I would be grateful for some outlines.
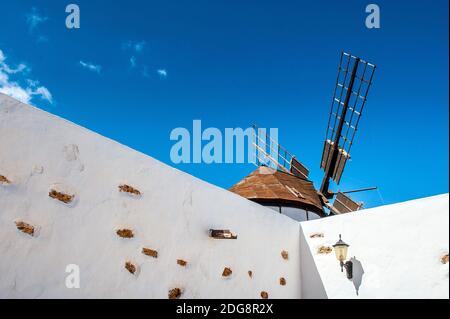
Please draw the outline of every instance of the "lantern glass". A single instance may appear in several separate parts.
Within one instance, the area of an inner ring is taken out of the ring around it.
[[[347,257],[347,253],[348,247],[347,245],[338,245],[334,246],[336,257],[340,262],[341,262],[345,261]]]

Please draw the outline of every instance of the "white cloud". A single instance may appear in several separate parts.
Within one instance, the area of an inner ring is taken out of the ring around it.
[[[133,55],[130,59],[130,64],[133,69],[136,65],[136,57],[134,56]]]
[[[144,41],[128,41],[122,44],[122,49],[125,50],[129,50],[133,51],[137,53],[141,53],[143,51],[146,44],[146,42]]]
[[[80,65],[84,68],[88,69],[89,70],[98,73],[99,75],[101,71],[101,67],[100,65],[96,65],[89,62],[87,62],[79,61]]]
[[[146,42],[144,41],[129,41],[122,43],[122,50],[126,51],[130,51],[132,55],[129,59],[130,64],[131,68],[135,68],[138,64],[137,58],[136,55],[141,54],[143,51],[146,44]]]
[[[27,69],[27,66],[24,64],[22,63],[18,65],[17,68],[13,69],[8,66],[9,65],[4,64],[3,70],[7,73],[10,74],[14,74],[19,73]]]
[[[0,70],[0,86],[1,86],[8,82],[9,78],[6,73],[2,72],[1,68]]]
[[[27,22],[30,32],[32,32],[38,25],[43,23],[48,20],[48,17],[40,15],[36,7],[33,7],[30,12],[26,14],[26,18]]]
[[[39,13],[38,9],[36,7],[32,7],[30,11],[25,15],[26,19],[26,24],[27,22],[29,32],[35,39],[37,43],[45,43],[49,41],[48,37],[45,35],[40,31],[40,26],[48,20],[48,17],[43,15]]]
[[[142,42],[138,42],[134,44],[134,50],[137,52],[142,52],[146,43],[144,42],[146,41],[140,41]]]
[[[32,92],[30,93],[33,95],[37,95],[41,97],[41,98],[50,102],[53,100],[52,95],[46,87],[41,86]]]
[[[30,87],[37,87],[35,86],[39,85],[39,81],[35,80],[27,79],[26,81]]]
[[[0,93],[8,95],[22,102],[29,104],[33,96],[38,96],[52,104],[53,100],[52,95],[47,88],[42,86],[35,89],[31,87],[25,87],[20,86],[17,82],[12,81],[8,81],[5,83],[0,83]]]
[[[166,76],[168,75],[166,70],[164,69],[158,69],[157,72],[160,76],[160,77],[164,78],[168,77]]]
[[[31,97],[30,93],[25,89],[24,89],[14,82],[10,83],[8,84],[10,85],[1,85],[0,88],[0,93],[2,93],[12,97],[24,103],[30,103]]]
[[[52,95],[46,87],[42,86],[36,87],[40,83],[36,80],[26,79],[25,81],[28,85],[22,86],[16,81],[10,79],[11,75],[23,75],[30,69],[23,63],[20,64],[15,68],[10,67],[6,62],[6,57],[1,49],[0,52],[0,93],[8,95],[21,101],[25,103],[30,103],[33,96],[38,96],[52,104],[53,100]]]

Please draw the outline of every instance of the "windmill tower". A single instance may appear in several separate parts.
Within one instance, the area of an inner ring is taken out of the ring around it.
[[[331,179],[339,186],[345,166],[351,157],[350,153],[354,139],[373,79],[376,66],[358,57],[342,51],[340,58],[337,75],[326,132],[320,168],[325,172],[319,191],[315,189],[312,182],[308,178],[309,170],[289,152],[275,141],[265,132],[254,126],[254,132],[253,145],[256,150],[256,163],[258,169],[229,189],[233,192],[263,205],[268,206],[299,221],[314,219],[326,216],[324,208],[328,209],[331,215],[358,211],[363,205],[355,201],[347,194],[374,189],[374,187],[335,193],[330,190]],[[333,204],[329,202],[335,197]]]

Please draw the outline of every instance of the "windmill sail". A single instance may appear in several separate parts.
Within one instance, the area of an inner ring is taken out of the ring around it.
[[[346,163],[349,158],[350,160],[350,155],[343,149],[339,147],[338,150],[339,154],[338,155],[338,161],[339,165],[336,165],[332,173],[331,177],[335,182],[339,184]],[[329,167],[332,153],[332,149],[334,142],[326,139],[325,143],[321,163],[321,167],[325,172]]]
[[[309,171],[305,166],[294,157],[291,158],[290,167],[290,172],[294,175],[301,178],[306,179],[308,179]]]
[[[350,153],[359,123],[367,98],[368,93],[371,86],[376,66],[370,63],[348,53],[343,52],[340,57],[338,72],[331,105],[331,108],[328,121],[322,158],[320,167],[326,172],[321,187],[321,193],[328,197],[332,196],[328,191],[330,178],[339,184],[346,164],[350,157]]]
[[[334,201],[333,206],[339,214],[352,212],[360,210],[362,208],[363,204],[355,201],[347,195],[341,192],[338,192]]]

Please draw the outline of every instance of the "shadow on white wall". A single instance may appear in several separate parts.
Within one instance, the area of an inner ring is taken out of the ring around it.
[[[356,295],[359,295],[359,289],[362,283],[362,279],[364,274],[364,270],[361,262],[354,257],[350,259],[353,264],[353,276],[352,281],[356,291]]]

